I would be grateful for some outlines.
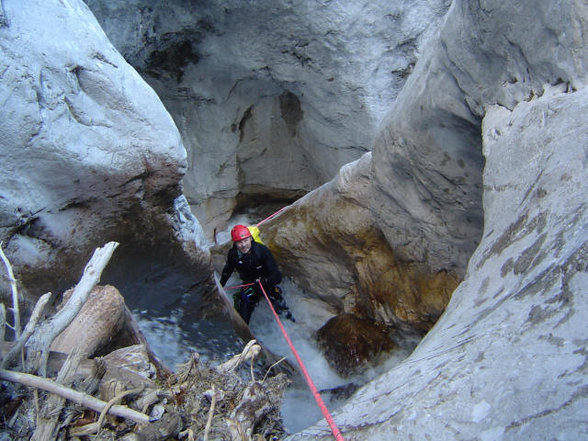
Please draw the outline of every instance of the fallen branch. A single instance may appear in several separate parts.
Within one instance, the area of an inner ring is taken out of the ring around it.
[[[252,360],[261,352],[261,347],[257,343],[255,339],[249,341],[243,350],[240,354],[236,355],[226,362],[218,366],[217,369],[220,372],[232,372],[236,370],[240,365],[242,363],[247,360]]]
[[[1,368],[6,368],[17,355],[20,354],[22,349],[33,332],[45,308],[51,297],[51,293],[47,293],[39,298],[34,308],[31,316],[21,336],[15,341],[14,345],[2,361]]]
[[[106,405],[101,412],[98,420],[97,429],[96,433],[99,434],[103,424],[106,415],[111,408],[118,402],[122,400],[126,396],[140,393],[144,390],[145,386],[142,384],[140,387],[125,391],[110,400]]]
[[[281,359],[274,363],[267,369],[266,374],[265,373],[263,380],[262,378],[262,383],[265,381],[268,375],[272,368],[276,366],[280,363],[286,359],[286,357],[282,357]]]
[[[211,405],[208,416],[207,421],[204,432],[203,441],[208,441],[208,436],[211,428],[212,420],[214,414],[216,402],[216,393],[214,383],[212,386],[212,392]]]
[[[34,432],[30,441],[40,441],[56,439],[58,430],[58,419],[66,403],[66,399],[60,395],[52,394],[46,399],[42,405],[41,410],[37,415],[37,424]],[[82,354],[78,349],[74,349],[69,355],[58,373],[55,383],[65,387],[70,387],[74,380],[74,375],[82,359]]]
[[[60,396],[97,412],[101,412],[107,405],[107,403],[92,396],[79,392],[48,379],[28,374],[0,369],[0,380],[4,380],[14,382],[38,389],[41,389]],[[140,424],[145,424],[149,422],[149,416],[124,406],[118,405],[114,405],[110,408],[109,413],[116,416],[128,419]]]
[[[82,276],[69,299],[62,309],[58,312],[49,320],[40,325],[30,339],[29,350],[31,356],[35,352],[41,352],[40,359],[29,361],[29,366],[27,366],[27,371],[35,371],[38,369],[41,375],[45,377],[46,371],[46,364],[51,344],[56,337],[67,327],[79,312],[92,290],[100,280],[101,274],[111,257],[118,244],[117,242],[110,242],[101,248],[97,248],[89,262],[86,266]]]
[[[15,334],[16,339],[20,337],[21,330],[19,302],[18,298],[17,283],[13,273],[12,267],[8,259],[4,253],[2,249],[2,242],[0,242],[0,256],[3,261],[7,271],[9,280],[11,285],[12,295],[13,309],[12,307],[14,319],[13,327]]]
[[[5,308],[4,303],[0,304],[0,342],[4,342],[5,328]]]

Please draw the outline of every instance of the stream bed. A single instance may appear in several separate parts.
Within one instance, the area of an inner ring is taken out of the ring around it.
[[[201,359],[214,365],[226,361],[243,350],[245,344],[235,332],[226,314],[218,311],[223,309],[210,304],[211,298],[201,291],[197,275],[181,262],[176,262],[164,253],[125,248],[118,250],[114,260],[103,276],[102,282],[116,286],[123,295],[139,326],[156,355],[173,370],[179,364],[186,362],[193,352],[197,352]],[[333,412],[342,405],[356,389],[404,360],[416,346],[418,339],[409,339],[377,367],[365,370],[362,374],[347,378],[340,377],[328,364],[318,347],[314,336],[318,328],[333,316],[311,293],[306,293],[288,279],[284,279],[281,284],[283,295],[297,322],[282,319],[284,326],[328,409]],[[323,417],[307,385],[299,381],[287,387],[282,410],[283,423],[288,432],[295,433],[313,424]],[[297,366],[297,362],[288,345],[265,300],[261,299],[251,317],[250,329],[257,340],[278,357],[286,357],[292,366]],[[225,286],[239,285],[239,281],[235,273]],[[229,289],[228,296],[233,295]]]
[[[192,352],[197,352],[202,359],[214,364],[222,362],[241,352],[245,344],[235,333],[230,324],[220,317],[201,320],[190,320],[190,304],[197,300],[198,295],[189,291],[175,295],[146,295],[143,287],[136,296],[126,296],[126,300],[147,340],[157,356],[173,369],[177,365],[188,360]],[[315,328],[312,323],[323,323],[331,317],[322,310],[313,306],[314,299],[286,278],[281,285],[284,297],[297,322],[281,318],[283,324],[328,409],[332,412],[343,404],[354,390],[400,362],[409,355],[413,348],[412,344],[394,352],[386,362],[376,368],[369,369],[359,376],[343,379],[331,368],[319,349],[314,338]],[[307,385],[298,383],[287,388],[281,412],[285,428],[290,433],[295,433],[315,423],[323,417]],[[297,362],[280,330],[267,303],[262,298],[251,316],[250,329],[259,342],[279,357],[286,357],[293,366],[297,366]],[[238,284],[239,280],[233,277],[227,282],[227,287]],[[146,274],[156,274],[152,271]]]

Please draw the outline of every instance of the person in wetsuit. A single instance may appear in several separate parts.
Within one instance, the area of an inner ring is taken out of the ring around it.
[[[242,288],[239,293],[233,296],[235,308],[247,324],[249,322],[251,315],[262,294],[258,281],[262,284],[275,309],[278,314],[285,313],[287,319],[294,320],[281,294],[281,290],[278,285],[283,277],[269,249],[264,245],[254,241],[250,231],[245,225],[236,225],[231,231],[231,238],[234,246],[229,250],[226,263],[221,274],[220,284],[224,286],[236,268],[244,285],[253,284]]]

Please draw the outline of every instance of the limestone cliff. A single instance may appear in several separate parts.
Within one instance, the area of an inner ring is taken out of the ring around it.
[[[87,7],[80,1],[3,0],[0,4],[1,87],[0,138],[2,185],[0,192],[0,237],[25,287],[36,290],[72,283],[92,247],[115,238],[142,249],[177,250],[171,257],[191,260],[197,284],[210,282],[211,273],[200,230],[182,194],[181,180],[186,170],[197,211],[207,219],[225,219],[238,202],[238,195],[266,194],[293,197],[336,175],[263,226],[262,234],[287,274],[341,313],[392,327],[426,330],[442,315],[409,359],[362,389],[334,415],[347,440],[432,439],[583,439],[588,434],[586,352],[587,215],[586,206],[588,7],[581,1],[508,2],[455,0],[445,16],[447,2],[401,2],[416,8],[403,10],[386,2],[159,2],[89,2],[110,35],[114,28],[129,31],[117,36],[123,55],[143,72],[172,113],[191,154],[185,153],[179,131],[158,97],[113,47]],[[290,439],[330,439],[327,427],[321,422]],[[117,26],[128,14],[137,16],[132,29]],[[242,22],[246,31],[228,36]],[[397,57],[382,58],[392,46]],[[348,43],[341,30],[354,36]],[[305,183],[294,186],[293,176]]]
[[[334,417],[347,439],[372,441],[409,438],[454,440],[581,439],[586,436],[586,344],[584,325],[588,311],[585,289],[588,278],[588,239],[586,152],[588,136],[585,119],[588,88],[572,93],[550,91],[540,98],[518,104],[512,111],[500,106],[490,108],[485,116],[483,141],[486,164],[484,175],[484,200],[485,228],[482,241],[470,261],[465,280],[454,293],[445,313],[409,358],[397,367],[363,388]],[[323,423],[288,439],[331,439]]]
[[[364,187],[361,208],[344,208],[362,212],[363,230],[385,235],[388,246],[406,261],[425,261],[432,270],[452,266],[465,275],[442,317],[407,361],[359,391],[334,417],[349,440],[430,439],[580,439],[586,436],[586,341],[583,326],[588,308],[584,288],[587,278],[586,151],[588,144],[586,101],[588,9],[580,2],[518,4],[488,1],[481,4],[455,0],[437,39],[430,41],[376,141],[369,165],[357,165],[355,173],[346,179],[351,190],[329,198],[329,206],[348,205],[358,187]],[[349,223],[321,223],[320,243],[339,243]],[[284,213],[287,222],[337,184],[332,182]],[[327,426],[320,424],[289,439],[329,439]],[[344,273],[361,281],[346,265],[349,255],[334,264]],[[313,213],[307,224],[326,216]],[[269,228],[279,229],[280,218]],[[470,250],[474,253],[465,269]],[[304,236],[310,240],[314,228]],[[480,232],[482,213],[484,229]]]
[[[0,141],[2,185],[0,189],[0,242],[13,264],[21,285],[21,293],[38,296],[49,290],[53,291],[68,288],[78,280],[83,265],[94,248],[114,239],[126,246],[143,243],[162,244],[207,269],[208,259],[205,252],[189,244],[184,251],[184,242],[198,240],[198,225],[187,221],[180,181],[187,167],[186,154],[180,135],[170,116],[155,93],[113,47],[87,7],[81,2],[38,1],[30,0],[24,2],[7,0],[2,2],[4,22],[0,27],[0,99]],[[3,284],[2,296],[11,291]]]
[[[154,88],[175,120],[188,152],[188,170],[184,180],[186,196],[211,239],[214,229],[222,230],[235,210],[254,201],[291,201],[331,179],[342,165],[354,160],[370,149],[379,124],[414,67],[421,45],[434,31],[449,5],[447,0],[417,1],[347,0],[334,2],[309,0],[215,1],[85,0],[115,46]]]

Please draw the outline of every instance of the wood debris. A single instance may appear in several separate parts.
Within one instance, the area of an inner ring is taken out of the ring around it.
[[[217,366],[202,361],[197,353],[190,354],[188,361],[172,372],[155,357],[124,304],[114,297],[110,297],[108,315],[91,303],[100,300],[103,294],[117,289],[97,286],[101,273],[118,244],[112,242],[95,252],[77,286],[64,299],[60,309],[51,317],[43,318],[50,294],[40,298],[25,329],[21,332],[17,308],[0,305],[1,346],[0,435],[15,441],[26,440],[97,440],[156,441],[170,439],[193,441],[235,441],[282,440],[285,435],[280,413],[284,392],[290,380],[284,373],[274,374],[271,368],[259,375],[259,365],[264,353],[255,340],[251,340],[240,354]],[[104,342],[111,341],[114,335],[96,335],[106,330],[115,333],[121,329],[120,320],[126,320],[122,328],[132,334],[132,345],[115,349],[106,356],[92,358],[92,353]],[[14,341],[4,342],[4,328],[16,325]],[[118,326],[101,326],[101,319],[113,323],[114,316]],[[13,312],[12,325],[8,325],[6,310]],[[87,301],[84,312],[78,316]],[[5,265],[11,267],[6,258]]]

